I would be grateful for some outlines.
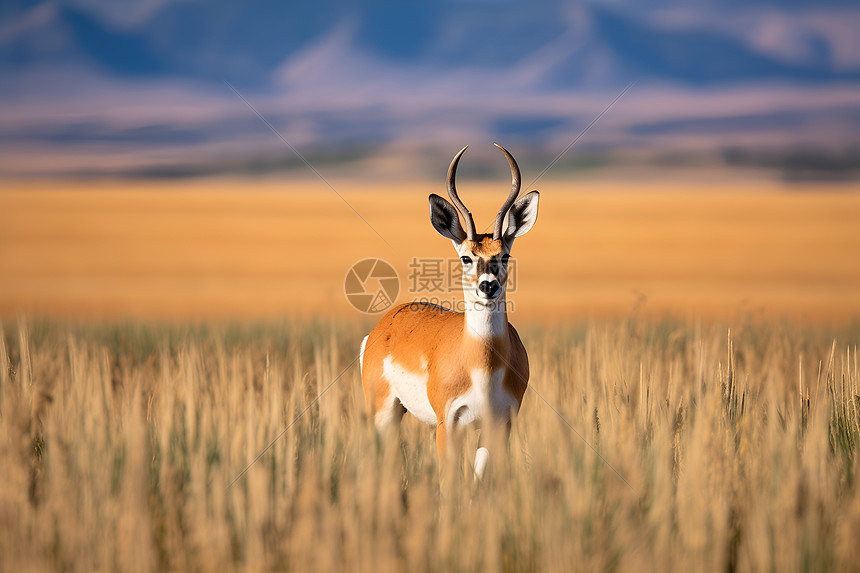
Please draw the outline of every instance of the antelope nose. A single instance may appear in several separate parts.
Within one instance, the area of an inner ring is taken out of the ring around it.
[[[499,289],[499,285],[497,281],[484,281],[480,282],[478,286],[479,290],[487,296],[492,298],[496,294]]]

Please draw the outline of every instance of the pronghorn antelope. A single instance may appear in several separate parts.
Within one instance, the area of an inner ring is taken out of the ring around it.
[[[434,193],[429,196],[431,222],[438,233],[452,241],[463,266],[464,314],[426,303],[409,303],[397,306],[387,313],[361,344],[360,364],[365,398],[378,430],[384,433],[397,429],[403,414],[407,411],[426,423],[436,425],[436,438],[441,462],[446,458],[446,439],[467,424],[483,420],[504,425],[509,433],[511,418],[519,409],[528,383],[529,371],[527,354],[514,327],[507,321],[506,302],[507,263],[514,239],[530,230],[537,218],[539,194],[534,190],[516,201],[520,188],[520,173],[516,161],[503,147],[496,145],[506,156],[512,172],[512,189],[497,215],[492,234],[477,233],[472,216],[458,196],[455,184],[457,166],[466,146],[453,159],[448,170],[447,188],[452,204]],[[482,445],[476,454],[475,473],[480,478],[487,462],[488,450]],[[465,231],[459,220],[458,210],[465,225]],[[502,229],[507,216],[507,228]]]

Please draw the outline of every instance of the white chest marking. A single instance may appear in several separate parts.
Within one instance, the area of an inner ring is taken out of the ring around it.
[[[452,400],[446,410],[446,424],[450,429],[454,424],[465,425],[483,418],[490,413],[502,421],[510,418],[512,407],[515,414],[518,410],[519,405],[515,398],[504,389],[503,382],[506,369],[500,368],[490,372],[480,367],[471,371],[472,386],[468,391]],[[452,417],[457,416],[456,423]]]
[[[428,377],[426,360],[422,360],[422,367],[420,372],[412,372],[393,362],[392,356],[388,355],[383,361],[383,376],[389,384],[394,394],[408,411],[423,422],[430,424],[434,424],[438,421],[427,396],[427,387]]]

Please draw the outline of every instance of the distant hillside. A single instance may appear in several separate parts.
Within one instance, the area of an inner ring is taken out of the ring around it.
[[[636,87],[605,115],[579,146],[594,152],[722,151],[728,148],[763,149],[778,153],[802,147],[840,155],[860,143],[860,6],[836,0],[816,3],[751,1],[656,2],[644,7],[632,2],[530,2],[467,0],[426,3],[321,1],[310,3],[251,0],[243,3],[178,0],[130,0],[116,4],[70,1],[6,2],[0,10],[0,148],[1,174],[197,172],[201,165],[292,165],[296,159],[226,84],[234,85],[290,142],[309,153],[354,158],[384,153],[411,165],[427,151],[445,156],[464,142],[501,140],[553,157],[569,143],[632,82]]]

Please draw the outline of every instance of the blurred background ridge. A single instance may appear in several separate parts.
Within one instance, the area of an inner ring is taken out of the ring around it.
[[[548,176],[599,174],[609,167],[645,166],[663,171],[691,166],[751,170],[787,179],[856,179],[860,148],[860,5],[848,1],[802,2],[707,0],[696,2],[533,2],[478,0],[415,3],[322,1],[302,4],[255,0],[241,4],[184,0],[4,2],[0,18],[0,176],[175,178],[214,175],[308,174],[302,162],[285,148],[223,82],[230,81],[315,166],[356,177],[437,178],[454,151],[467,142],[477,146],[463,176],[485,176],[497,162],[488,142],[499,141],[518,152],[527,170],[541,170],[632,80],[637,85]]]

